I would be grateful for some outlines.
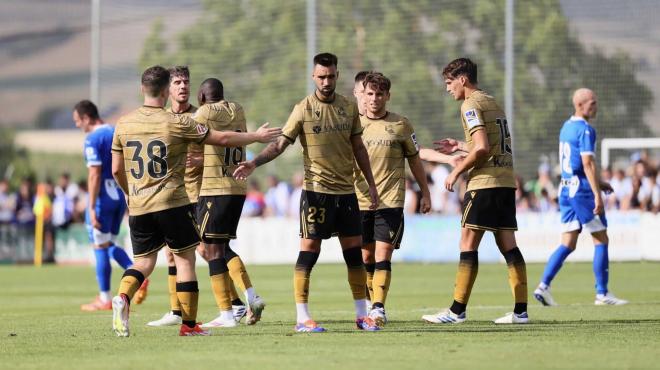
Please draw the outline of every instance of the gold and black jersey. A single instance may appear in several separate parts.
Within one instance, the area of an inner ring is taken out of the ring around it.
[[[360,118],[363,129],[362,139],[368,152],[371,167],[380,200],[379,209],[392,208],[403,208],[405,198],[405,159],[417,155],[419,151],[413,127],[407,118],[389,111],[383,118],[375,120],[362,116]],[[362,173],[356,165],[355,187],[359,203],[360,210],[368,210],[371,204],[368,185]]]
[[[485,160],[477,163],[469,170],[467,190],[501,187],[516,188],[513,170],[513,158],[511,144],[511,138],[505,115],[493,97],[477,89],[461,104],[461,117],[468,149],[472,148],[473,144],[472,135],[476,130],[485,130],[487,135],[490,148],[488,156]]]
[[[184,177],[186,157],[189,142],[201,143],[209,133],[208,127],[185,116],[177,116],[160,107],[144,106],[121,117],[117,123],[113,139],[112,150],[123,154],[125,170],[128,181],[128,206],[130,215],[135,216],[187,205],[190,201],[185,189]]]
[[[298,136],[302,147],[304,166],[304,181],[303,188],[308,191],[330,194],[347,194],[354,193],[353,174],[353,168],[354,156],[351,143],[351,136],[360,135],[362,131],[357,106],[354,102],[336,93],[333,102],[321,102],[314,93],[304,99],[295,106],[283,129],[283,134],[292,144]]]
[[[233,177],[233,173],[239,163],[245,160],[245,147],[225,147],[206,145],[204,149],[204,168],[200,196],[233,195],[245,195],[247,188],[245,180],[238,180]],[[243,109],[238,103],[226,101],[202,105],[193,116],[194,120],[205,125],[214,130],[223,131],[247,132],[245,115]]]
[[[202,178],[203,166],[196,167],[186,167],[184,177],[186,191],[189,197],[191,203],[196,203],[198,199]],[[192,142],[188,144],[188,153],[204,153],[204,145]],[[190,117],[199,109],[191,104],[185,112],[179,113],[171,112],[176,115],[183,115]]]

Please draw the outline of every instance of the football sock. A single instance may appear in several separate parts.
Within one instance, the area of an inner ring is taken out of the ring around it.
[[[145,279],[145,276],[139,271],[131,268],[124,271],[124,273],[120,282],[118,291],[118,295],[125,294],[130,303],[130,301]]]
[[[508,267],[509,282],[514,298],[515,305],[513,313],[520,314],[527,311],[528,294],[527,289],[527,285],[526,264],[522,255],[518,247],[516,247],[507,252],[503,253],[505,259]]]
[[[449,309],[456,314],[462,314],[466,309],[469,299],[478,271],[478,251],[469,251],[467,252],[461,252],[459,262],[455,283],[454,296],[454,301]]]
[[[553,253],[550,257],[546,265],[541,281],[546,287],[550,285],[552,281],[562,266],[565,260],[572,251],[572,250],[564,245],[560,245]]]
[[[169,296],[170,306],[172,313],[176,315],[181,316],[181,309],[180,304],[177,297],[176,290],[176,278],[177,270],[176,266],[168,266],[168,290]]]
[[[96,272],[96,276],[100,292],[108,292],[110,289],[110,285],[111,275],[112,269],[107,249],[104,248],[100,249],[94,249],[94,251],[96,262],[95,270]]]
[[[375,266],[375,271],[373,281],[373,304],[375,307],[378,303],[382,307],[385,303],[390,285],[391,277],[391,261],[378,261]]]
[[[366,299],[355,299],[354,302],[356,317],[357,318],[368,316]]]
[[[101,291],[99,294],[99,298],[101,302],[105,303],[110,301],[111,299],[110,292],[108,291]]]
[[[319,253],[304,251],[300,251],[298,257],[295,267],[294,274],[294,295],[296,303],[308,303],[309,291],[309,284],[311,272],[319,257]],[[307,320],[300,321],[300,315],[298,322],[303,322]]]
[[[243,291],[245,291],[252,286],[251,281],[247,272],[244,264],[240,257],[227,246],[225,248],[225,256],[226,264],[229,270],[229,273],[233,282]]]
[[[608,244],[599,244],[595,246],[593,264],[593,269],[595,277],[595,285],[597,294],[607,294],[608,290],[609,271]]]
[[[245,290],[244,294],[247,302],[250,304],[253,302],[256,296],[256,292],[254,288],[252,287],[250,287]]]
[[[123,248],[113,244],[107,248],[109,256],[111,256],[124,270],[127,269],[133,265],[133,262]]]
[[[297,321],[299,323],[303,323],[307,321],[307,320],[311,320],[311,317],[308,310],[308,304],[306,303],[296,303]]]
[[[230,289],[231,281],[229,277],[228,270],[224,257],[208,261],[209,267],[209,272],[213,294],[217,305],[220,311],[231,311],[232,307],[229,293]]]
[[[364,300],[367,298],[366,287],[366,283],[367,275],[362,258],[361,247],[355,247],[349,248],[343,251],[343,256],[347,266],[348,280],[354,300]]]
[[[198,289],[198,281],[190,281],[186,282],[177,282],[176,286],[177,294],[181,307],[183,324],[191,328],[195,327],[196,323],[198,299],[199,290]]]
[[[374,294],[373,289],[373,284],[372,284],[376,266],[376,264],[366,264],[365,262],[365,267],[367,274],[367,291],[368,299],[369,299],[373,301]]]

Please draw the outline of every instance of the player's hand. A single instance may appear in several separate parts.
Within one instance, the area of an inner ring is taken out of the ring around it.
[[[600,186],[601,190],[607,194],[609,194],[613,192],[613,189],[610,183],[603,181],[601,181]]]
[[[93,228],[99,230],[103,229],[102,228],[102,225],[98,220],[97,218],[95,209],[91,208],[90,207],[89,212],[90,222]]]
[[[282,135],[282,129],[278,127],[269,128],[270,123],[267,122],[261,126],[256,132],[258,139],[257,141],[263,143],[267,143],[272,141],[276,138]]]
[[[236,179],[240,180],[244,180],[253,172],[256,167],[256,164],[252,161],[247,161],[243,162],[240,162],[237,167],[233,173],[233,177]]]
[[[436,146],[435,150],[443,154],[447,154],[448,155],[453,153],[459,150],[460,146],[459,142],[457,140],[450,138],[446,138],[441,140],[432,142]]]
[[[604,210],[604,205],[602,199],[603,198],[599,196],[595,196],[595,206],[593,210],[593,214],[596,215],[598,215],[603,214]]]
[[[186,162],[186,167],[199,167],[203,166],[204,154],[200,152],[189,152],[187,153]]]
[[[465,159],[467,155],[463,154],[457,154],[459,155],[454,155],[450,157],[449,164],[454,168],[455,168]]]
[[[376,185],[372,185],[370,186],[369,187],[369,194],[371,202],[371,204],[369,208],[371,210],[377,210],[379,205],[379,198],[377,190],[375,186]]]
[[[420,207],[419,209],[421,214],[427,214],[431,209],[431,203],[430,194],[423,194],[420,200]]]
[[[455,171],[453,171],[446,177],[445,182],[445,189],[450,192],[454,192],[453,187],[456,181],[457,181],[458,175]]]

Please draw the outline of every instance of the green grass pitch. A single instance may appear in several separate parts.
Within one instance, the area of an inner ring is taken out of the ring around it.
[[[420,315],[434,312],[451,304],[455,264],[394,264],[392,285],[387,306],[390,322],[383,331],[375,333],[360,332],[354,328],[352,303],[344,266],[338,265],[318,265],[313,272],[310,307],[315,319],[326,326],[330,332],[322,334],[293,334],[295,315],[292,291],[292,266],[248,266],[255,288],[268,301],[263,320],[255,326],[213,331],[213,337],[182,338],[177,336],[178,328],[147,328],[144,323],[158,318],[168,310],[165,268],[157,269],[152,276],[149,296],[145,303],[131,307],[131,338],[117,338],[111,331],[111,312],[83,313],[78,308],[94,296],[96,285],[93,269],[89,267],[26,267],[0,266],[0,369],[7,369],[290,369],[539,369],[609,369],[660,368],[660,263],[611,263],[611,291],[632,303],[621,307],[597,307],[593,305],[593,280],[590,264],[566,264],[553,285],[554,296],[561,306],[553,308],[542,307],[531,298],[529,311],[531,323],[524,326],[496,326],[489,321],[513,309],[505,265],[481,265],[468,310],[468,321],[463,324],[448,326],[434,326],[421,322]],[[211,320],[216,312],[205,267],[199,267],[198,272],[200,283],[199,320]],[[544,266],[531,263],[528,267],[530,294]],[[113,270],[113,291],[117,286],[122,272]]]

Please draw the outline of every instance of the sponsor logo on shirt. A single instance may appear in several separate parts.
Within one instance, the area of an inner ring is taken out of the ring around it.
[[[482,124],[477,115],[477,113],[475,109],[470,109],[465,112],[464,115],[468,129],[471,129],[477,126],[483,125]]]

